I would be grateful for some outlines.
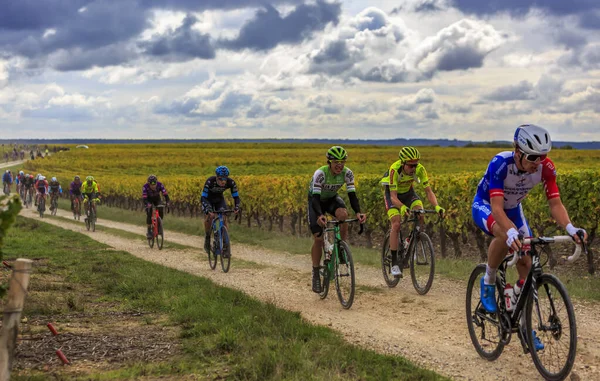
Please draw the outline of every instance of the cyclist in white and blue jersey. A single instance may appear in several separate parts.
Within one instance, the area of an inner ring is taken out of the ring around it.
[[[514,136],[514,151],[501,152],[493,158],[479,184],[472,206],[472,215],[475,223],[485,233],[494,237],[488,249],[488,260],[485,277],[481,279],[481,303],[490,314],[497,312],[495,293],[496,270],[510,249],[517,251],[521,248],[521,243],[518,239],[518,235],[531,236],[532,232],[523,213],[521,202],[535,185],[543,183],[551,214],[560,226],[566,229],[569,235],[573,236],[576,242],[580,241],[576,234],[579,229],[573,226],[562,202],[556,180],[556,169],[552,161],[546,156],[551,149],[552,144],[548,130],[532,124],[518,126]],[[520,285],[525,280],[531,267],[531,257],[523,256],[517,263]],[[542,349],[544,345],[536,343],[536,350]]]

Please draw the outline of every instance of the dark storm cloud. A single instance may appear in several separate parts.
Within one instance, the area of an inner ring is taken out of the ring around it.
[[[268,50],[282,43],[297,43],[311,37],[312,33],[323,29],[330,23],[337,24],[341,13],[341,3],[328,3],[320,0],[313,4],[301,4],[287,15],[282,16],[280,12],[271,5],[266,5],[264,9],[257,11],[254,18],[246,23],[241,29],[236,39],[220,41],[223,47],[234,50],[250,49],[255,50]]]
[[[537,8],[542,9],[556,15],[565,15],[582,13],[596,9],[600,9],[600,3],[596,0],[573,0],[569,1],[559,0],[488,0],[484,1],[478,0],[454,0],[453,5],[457,8],[466,13],[472,13],[480,15],[491,14],[502,12],[508,12],[514,15],[520,15],[525,14],[532,8]]]
[[[267,4],[261,0],[55,0],[10,0],[3,3],[0,12],[0,57],[7,58],[19,56],[29,58],[28,67],[40,68],[49,66],[62,71],[86,69],[93,66],[103,66],[119,64],[140,57],[135,41],[143,31],[149,28],[153,10],[175,10],[202,11],[212,9],[236,9],[252,7],[265,7],[256,14],[255,18],[244,25],[237,39],[228,42],[230,48],[237,49],[249,48],[259,50],[269,49],[281,43],[294,43],[310,37],[313,32],[322,29],[329,23],[337,23],[341,10],[341,5],[320,1],[312,5],[303,4],[302,0],[269,0]],[[182,26],[163,36],[156,36],[139,46],[145,55],[167,61],[186,60],[194,58],[211,59],[215,57],[215,47],[209,35],[200,33],[191,28],[197,20],[189,15]],[[297,5],[289,15],[281,16],[273,5]],[[113,57],[103,56],[113,52]]]
[[[141,43],[140,47],[144,49],[146,54],[153,56],[169,58],[173,60],[191,59],[196,58],[211,59],[215,57],[215,51],[209,35],[201,33],[192,29],[197,20],[194,16],[188,15],[181,26],[170,33],[163,35],[159,35],[153,36],[151,40]]]
[[[484,97],[485,99],[493,101],[502,101],[525,100],[530,100],[535,98],[536,96],[533,84],[525,80],[520,82],[516,85],[511,85],[500,87],[493,91],[489,94]]]

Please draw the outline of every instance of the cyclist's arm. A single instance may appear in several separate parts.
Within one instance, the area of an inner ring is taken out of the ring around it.
[[[399,209],[404,205],[398,198],[398,194],[396,190],[390,190],[390,198],[393,205]]]
[[[356,192],[348,192],[348,197],[352,208],[356,215],[360,213],[360,205]]]
[[[561,200],[559,196],[558,198],[553,198],[548,201],[549,203],[550,212],[552,216],[562,228],[566,228],[567,225],[571,223],[568,213]]]
[[[426,196],[431,205],[435,206],[434,207],[438,205],[437,198],[430,186],[426,186],[425,189]]]
[[[518,229],[512,221],[508,217],[504,209],[504,200],[503,196],[490,196],[490,202],[492,211],[492,215],[495,221],[499,226],[503,232],[505,232],[512,228]]]
[[[228,181],[230,181],[231,193],[234,200],[234,204],[238,209],[241,201],[240,199],[238,190],[237,185],[233,179],[229,178]]]

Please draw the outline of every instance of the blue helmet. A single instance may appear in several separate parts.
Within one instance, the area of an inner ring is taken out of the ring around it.
[[[229,169],[225,166],[221,166],[217,167],[215,172],[218,177],[228,177],[230,173]]]

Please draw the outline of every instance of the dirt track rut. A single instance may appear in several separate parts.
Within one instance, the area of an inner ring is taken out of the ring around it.
[[[241,290],[249,295],[286,309],[300,312],[305,319],[316,324],[328,326],[340,332],[349,342],[383,353],[403,356],[419,365],[458,380],[542,380],[529,356],[523,354],[516,336],[498,360],[491,362],[481,359],[474,350],[466,328],[464,308],[466,282],[457,282],[436,276],[432,289],[426,296],[418,296],[406,278],[393,290],[385,285],[379,268],[356,265],[357,294],[351,310],[342,310],[333,289],[327,299],[322,302],[310,289],[310,256],[294,255],[238,244],[233,236],[231,271],[225,275],[219,268],[215,271],[210,270],[205,253],[199,249],[188,250],[150,249],[145,242],[122,238],[99,231],[87,232],[83,224],[52,218],[43,218],[44,222],[81,233],[118,250],[126,251],[139,258],[210,279],[218,284]],[[575,305],[578,330],[578,353],[570,379],[600,380],[600,316],[597,303],[577,301]],[[165,235],[167,241],[202,248],[203,238],[166,230]],[[144,235],[146,229],[133,225],[99,219],[97,225],[113,228]],[[236,258],[261,264],[260,268],[236,267]],[[32,210],[26,209],[20,213],[26,217],[39,219]],[[72,219],[71,214],[61,210],[58,215]],[[366,290],[360,286],[370,286]]]

